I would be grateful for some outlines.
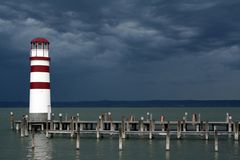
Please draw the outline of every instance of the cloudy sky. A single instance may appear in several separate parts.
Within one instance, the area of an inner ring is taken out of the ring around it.
[[[110,100],[184,99],[240,99],[240,1],[234,0],[132,0],[46,0],[37,1],[29,0],[0,0],[0,57],[1,84],[0,101],[28,101],[29,83],[29,52],[31,39],[38,37],[44,37],[50,40],[52,97],[54,101]]]

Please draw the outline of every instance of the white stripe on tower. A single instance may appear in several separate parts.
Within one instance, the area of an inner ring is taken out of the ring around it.
[[[49,68],[50,64],[49,49],[49,43],[47,39],[41,38],[36,38],[31,41],[30,63],[31,68],[30,75],[30,95],[29,106],[30,120],[35,121],[45,121],[50,118],[51,108],[50,84],[50,77]]]

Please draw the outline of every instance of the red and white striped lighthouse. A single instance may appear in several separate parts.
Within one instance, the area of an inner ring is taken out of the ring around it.
[[[50,65],[49,46],[49,42],[47,39],[43,38],[36,38],[31,41],[30,62],[31,71],[30,72],[30,87],[29,108],[29,117],[31,121],[40,122],[48,120],[46,119],[50,120],[51,109],[51,105],[50,84],[50,74],[49,69]]]

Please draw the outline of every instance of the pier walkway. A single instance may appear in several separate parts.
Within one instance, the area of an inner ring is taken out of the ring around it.
[[[29,135],[29,132],[44,131],[47,137],[52,137],[55,135],[69,134],[70,137],[76,137],[78,142],[81,136],[95,136],[98,138],[109,136],[115,136],[119,137],[119,149],[123,148],[122,147],[122,139],[126,138],[135,137],[146,137],[150,139],[157,137],[166,137],[166,150],[170,150],[170,138],[182,139],[187,137],[194,136],[198,138],[207,140],[211,137],[213,137],[216,146],[215,151],[219,150],[218,149],[218,136],[233,137],[231,138],[235,140],[239,140],[239,126],[240,122],[234,122],[231,116],[227,114],[225,121],[206,121],[200,120],[200,115],[193,114],[191,120],[187,120],[187,112],[180,120],[172,121],[166,121],[164,116],[160,116],[160,120],[154,120],[151,113],[147,113],[147,118],[141,117],[137,119],[133,116],[129,116],[128,118],[122,117],[120,121],[113,121],[111,113],[105,114],[100,115],[96,121],[85,121],[80,119],[79,114],[77,116],[73,116],[68,119],[63,120],[62,116],[60,113],[58,119],[54,119],[54,114],[52,114],[51,120],[46,120],[46,122],[32,122],[28,120],[28,116],[23,116],[21,120],[14,120],[13,113],[10,113],[10,125],[11,129],[21,132],[22,137]]]

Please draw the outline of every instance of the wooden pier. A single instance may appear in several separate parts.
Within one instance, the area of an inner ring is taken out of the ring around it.
[[[111,113],[104,114],[100,115],[96,121],[89,121],[81,120],[78,113],[76,116],[69,117],[71,119],[63,119],[61,112],[56,120],[53,113],[50,121],[42,122],[32,122],[28,120],[28,116],[24,115],[21,120],[14,120],[14,116],[12,112],[10,114],[10,128],[17,131],[20,131],[21,137],[29,136],[29,131],[32,135],[37,131],[44,131],[44,132],[48,138],[52,137],[55,135],[59,135],[68,134],[71,138],[76,137],[76,149],[80,149],[80,136],[87,136],[91,135],[96,136],[97,139],[104,137],[111,136],[119,137],[119,150],[122,150],[123,143],[122,139],[126,138],[135,137],[146,137],[150,139],[157,137],[166,137],[166,150],[170,150],[170,139],[184,139],[189,137],[194,136],[198,138],[208,140],[211,136],[214,140],[214,150],[218,152],[218,136],[226,136],[235,140],[239,140],[239,126],[240,122],[234,122],[229,114],[226,114],[226,118],[222,121],[204,121],[200,119],[200,115],[193,114],[190,120],[187,117],[187,112],[180,120],[172,121],[166,121],[164,116],[160,116],[159,120],[154,120],[151,113],[147,113],[147,118],[141,117],[138,119],[133,116],[129,116],[128,118],[123,117],[117,121],[112,119]]]

